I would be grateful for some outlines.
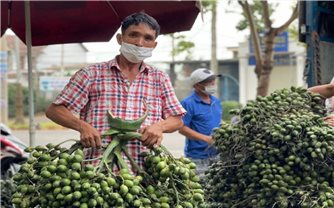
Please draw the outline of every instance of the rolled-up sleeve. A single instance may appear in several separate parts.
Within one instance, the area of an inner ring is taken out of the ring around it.
[[[181,105],[183,106],[187,113],[184,115],[182,119],[183,119],[184,125],[189,127],[192,120],[193,114],[192,109],[189,103],[188,103],[183,100],[182,102],[181,100]]]
[[[88,73],[83,69],[81,69],[72,76],[69,82],[64,88],[61,92],[56,98],[53,103],[59,105],[63,105],[71,111],[76,113],[80,113],[81,109],[83,109],[87,103],[88,101],[90,82]]]
[[[163,75],[161,80],[162,84],[162,114],[164,119],[165,119],[171,116],[181,116],[181,117],[185,115],[186,111],[182,106],[179,101],[175,94],[175,92],[168,76],[164,74],[164,77]]]

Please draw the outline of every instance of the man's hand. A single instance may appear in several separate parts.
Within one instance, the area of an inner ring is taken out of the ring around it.
[[[326,123],[330,126],[334,127],[334,114],[332,114],[327,116],[324,118],[324,119]]]
[[[142,137],[141,140],[143,144],[144,145],[150,148],[154,147],[155,145],[159,146],[161,144],[163,137],[163,127],[158,123],[157,123],[150,126],[148,126],[140,130],[140,133],[142,133]]]
[[[183,126],[179,131],[179,133],[180,133],[188,138],[191,138],[192,140],[196,140],[205,142],[209,144],[210,145],[212,145],[214,142],[213,137],[209,135],[205,135],[198,132],[192,129],[187,126]]]
[[[92,147],[95,148],[100,148],[101,146],[101,136],[99,132],[89,124],[85,122],[82,121],[81,123],[80,130],[80,140],[82,145],[86,148]]]
[[[213,136],[206,136],[205,142],[206,142],[210,145],[212,145],[214,141],[212,137]]]

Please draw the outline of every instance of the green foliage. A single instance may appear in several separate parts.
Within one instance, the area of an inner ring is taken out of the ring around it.
[[[11,201],[12,194],[13,194],[16,188],[16,186],[11,178],[6,178],[8,179],[2,179],[0,180],[1,188],[1,207],[6,208],[11,208],[13,207]]]
[[[204,13],[208,12],[212,10],[212,6],[215,4],[217,4],[217,0],[203,0],[201,1],[202,7],[202,9]]]
[[[255,24],[256,24],[256,29],[257,27],[258,31],[264,31],[265,29],[265,25],[263,19],[263,11],[262,4],[260,0],[257,0],[253,2],[249,2],[253,15]],[[240,20],[237,25],[236,28],[237,30],[242,31],[249,27],[249,23],[243,11],[242,13],[242,17],[243,15],[244,19]],[[269,14],[271,14],[274,12],[278,5],[277,3],[273,4],[274,3],[270,4],[269,2]]]
[[[177,35],[173,34],[172,33],[171,38],[173,38],[175,42],[176,40],[176,45],[174,49],[172,51],[172,56],[176,56],[183,53],[186,53],[186,59],[190,59],[191,53],[192,55],[192,50],[195,46],[195,44],[193,42],[189,41],[187,41],[185,35],[181,35],[179,34]]]
[[[194,48],[195,44],[194,43],[189,41],[181,40],[182,41],[178,42],[176,47],[174,51],[176,53],[174,54],[179,54],[183,52],[185,52],[186,53],[188,58],[191,56],[191,49]]]
[[[236,29],[240,31],[241,31],[245,30],[248,26],[248,21],[245,19],[242,20],[237,23]]]
[[[48,106],[52,103],[53,99],[46,99],[44,95],[43,97],[43,94],[38,94],[34,96],[36,97],[35,105],[35,109],[36,113],[43,113],[47,110]]]
[[[16,95],[16,85],[14,84],[9,84],[8,87],[8,116],[11,117],[15,117],[15,113]],[[27,115],[28,115],[29,105],[28,107],[29,99],[29,93],[27,88],[22,87],[23,101],[24,114]]]
[[[16,93],[16,85],[14,84],[9,84],[8,87],[8,115],[10,118],[15,117],[15,113]],[[37,94],[35,91],[34,95],[35,113],[44,112],[48,106],[52,101],[45,98],[46,97],[39,93]],[[23,92],[23,104],[24,114],[26,117],[29,113],[29,91],[27,87],[22,87]]]
[[[239,102],[235,101],[225,101],[221,102],[221,104],[223,109],[223,113],[222,120],[225,121],[231,121],[232,116],[229,112],[230,110],[235,109],[240,109],[242,106]]]

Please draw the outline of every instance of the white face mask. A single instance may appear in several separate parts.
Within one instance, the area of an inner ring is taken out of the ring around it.
[[[209,95],[211,95],[215,93],[216,91],[217,90],[215,85],[209,85],[211,86],[206,86],[204,92]]]
[[[125,58],[129,61],[133,63],[139,63],[143,61],[143,60],[152,56],[152,52],[154,48],[140,47],[139,47],[135,45],[122,42],[121,46],[120,51]]]

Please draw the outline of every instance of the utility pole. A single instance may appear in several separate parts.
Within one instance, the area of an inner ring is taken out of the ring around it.
[[[175,49],[175,38],[174,34],[171,35],[172,41],[172,62],[170,66],[170,70],[169,75],[171,80],[172,86],[175,86],[176,77],[175,68],[175,53],[174,55]]]
[[[26,30],[25,35],[26,39],[28,63],[28,75],[29,95],[29,145],[31,146],[35,146],[35,130],[36,132],[35,120],[34,115],[35,117],[34,100],[34,90],[32,89],[34,85],[34,82],[32,68],[32,58],[31,37],[31,21],[30,16],[31,18],[30,11],[30,1],[26,1],[24,2],[25,22],[25,26]]]
[[[8,88],[7,84],[8,58],[7,46],[5,37],[1,38],[0,39],[0,121],[5,124],[8,124]]]
[[[65,48],[64,44],[61,44],[61,60],[59,61],[61,61],[60,65],[61,69],[60,67],[61,75],[62,76],[64,76],[65,67],[64,66],[64,46]]]

